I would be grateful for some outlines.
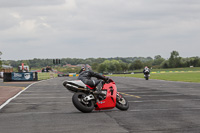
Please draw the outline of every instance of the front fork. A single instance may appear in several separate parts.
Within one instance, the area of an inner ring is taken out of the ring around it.
[[[117,94],[116,100],[119,101],[120,101],[121,97],[122,98],[120,94],[119,93],[118,91]]]
[[[122,95],[120,95],[117,91],[117,98],[116,98],[119,103],[122,104],[126,104],[126,100],[124,99]]]

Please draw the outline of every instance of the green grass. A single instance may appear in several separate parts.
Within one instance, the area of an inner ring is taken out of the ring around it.
[[[52,78],[57,77],[57,74],[53,73],[38,73],[38,80],[44,80]]]
[[[175,81],[190,82],[195,82],[200,83],[200,72],[183,72],[181,73],[160,73],[150,74],[150,79],[157,79],[162,80]],[[129,77],[144,78],[144,77],[143,73],[139,73],[141,74],[118,74],[108,75],[109,77],[112,76]]]
[[[188,67],[184,67],[186,68],[174,68],[160,69],[151,69],[151,72],[166,71],[200,71],[200,67],[190,67],[192,68]],[[134,70],[134,72],[141,72],[144,70],[142,69],[138,70]]]

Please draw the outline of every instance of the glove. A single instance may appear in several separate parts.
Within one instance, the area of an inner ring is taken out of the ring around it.
[[[108,83],[110,82],[110,79],[107,77],[105,77],[105,82]]]

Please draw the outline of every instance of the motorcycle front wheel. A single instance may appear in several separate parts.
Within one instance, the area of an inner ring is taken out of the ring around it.
[[[129,104],[127,100],[123,95],[118,93],[117,95],[116,104],[116,108],[117,108],[124,111],[128,110],[129,106]]]
[[[88,113],[92,112],[92,111],[94,108],[94,102],[90,100],[91,101],[84,101],[84,99],[87,95],[86,94],[82,92],[77,92],[79,93],[74,93],[73,98],[72,96],[72,101],[75,107],[80,111],[84,113]]]

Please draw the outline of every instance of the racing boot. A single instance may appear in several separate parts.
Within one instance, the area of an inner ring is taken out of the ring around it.
[[[106,94],[102,93],[103,81],[101,81],[96,87],[96,91],[95,89],[94,94],[100,95],[104,95]]]

